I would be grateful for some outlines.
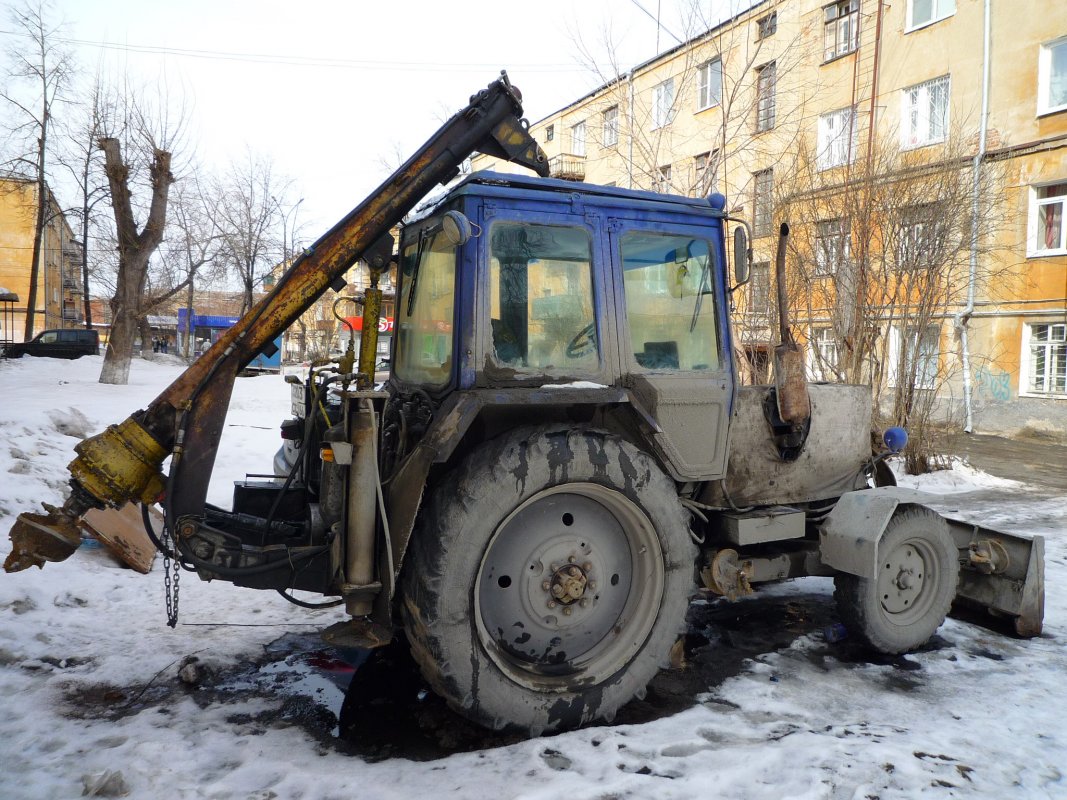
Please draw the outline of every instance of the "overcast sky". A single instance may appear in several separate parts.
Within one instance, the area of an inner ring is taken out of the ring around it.
[[[534,3],[457,0],[453,2],[333,0],[278,1],[192,0],[153,3],[146,0],[55,0],[55,16],[66,22],[65,35],[76,42],[79,61],[88,76],[101,67],[107,75],[127,74],[150,90],[182,95],[189,109],[189,142],[202,163],[219,167],[249,147],[272,158],[278,170],[294,179],[293,201],[304,198],[298,213],[304,237],[313,240],[367,195],[393,168],[504,67],[524,95],[526,116],[535,122],[601,83],[575,43],[579,35],[609,73],[606,36],[616,43],[616,59],[624,68],[644,61],[693,31],[685,20],[690,0],[540,0]],[[713,0],[697,0],[706,16]],[[662,21],[657,40],[656,13]]]

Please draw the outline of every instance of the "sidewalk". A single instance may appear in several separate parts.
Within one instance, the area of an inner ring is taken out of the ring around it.
[[[1024,482],[1036,486],[1047,487],[1061,493],[1067,492],[1067,446],[1030,439],[1009,439],[990,435],[957,433],[946,438],[945,453],[964,457],[974,467],[995,476]]]

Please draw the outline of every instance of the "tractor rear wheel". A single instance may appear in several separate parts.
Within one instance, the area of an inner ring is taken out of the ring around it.
[[[648,455],[613,434],[589,430],[527,428],[481,446],[434,491],[423,513],[405,565],[403,616],[414,657],[431,686],[460,713],[486,727],[519,729],[531,733],[575,727],[595,719],[612,718],[618,708],[640,693],[667,659],[682,627],[693,583],[695,548],[674,484]]]
[[[926,643],[944,621],[956,594],[959,574],[958,554],[947,523],[933,511],[918,506],[896,512],[878,543],[878,575],[871,579],[842,574],[835,578],[835,599],[839,613],[846,628],[876,650],[886,654],[897,654],[916,649]]]

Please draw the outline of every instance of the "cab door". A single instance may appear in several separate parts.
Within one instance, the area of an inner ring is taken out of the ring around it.
[[[734,393],[732,357],[728,327],[720,231],[710,227],[653,224],[614,220],[609,226],[615,278],[616,306],[624,311],[618,315],[620,357],[625,381],[635,401],[648,414],[652,445],[674,479],[681,481],[718,479],[725,474],[729,417]]]

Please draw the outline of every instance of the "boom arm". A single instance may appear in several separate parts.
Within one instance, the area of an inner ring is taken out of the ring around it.
[[[47,514],[21,513],[12,529],[13,550],[4,566],[10,572],[68,557],[79,542],[76,520],[90,508],[121,505],[131,500],[152,503],[164,495],[169,520],[202,515],[209,481],[233,385],[236,375],[403,218],[431,188],[452,178],[465,158],[477,151],[519,163],[544,176],[548,173],[547,159],[522,120],[521,96],[503,75],[471,98],[469,105],[444,124],[405,164],[294,262],[276,286],[146,408],[75,447],[78,456],[70,465],[72,493],[61,509],[46,505]],[[161,465],[169,454],[172,459],[165,493]]]

